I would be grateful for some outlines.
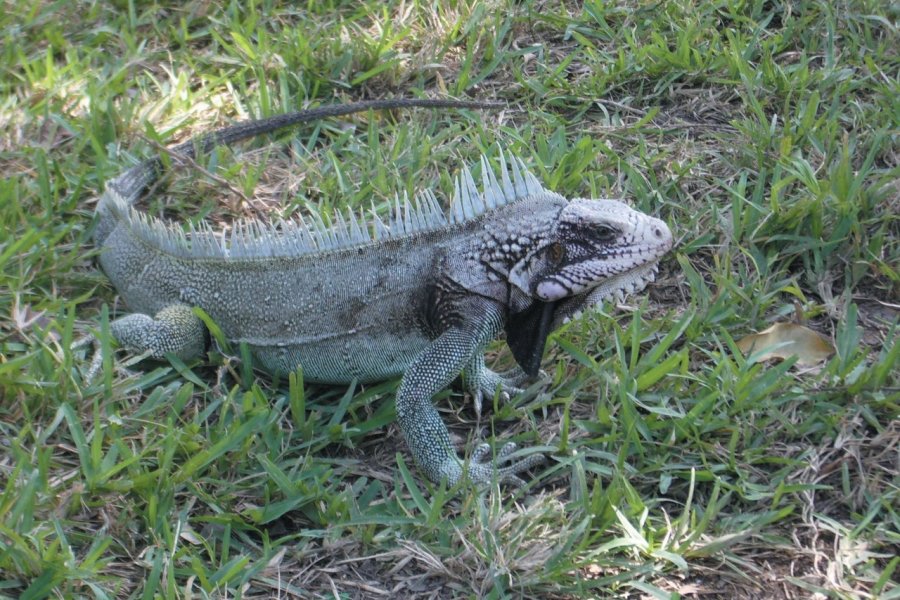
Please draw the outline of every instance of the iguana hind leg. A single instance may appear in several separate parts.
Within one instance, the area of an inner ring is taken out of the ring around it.
[[[189,360],[201,356],[207,345],[207,332],[203,323],[193,312],[190,306],[179,304],[173,304],[162,309],[153,317],[138,313],[132,314],[113,320],[110,324],[110,332],[118,344],[131,352],[144,355],[149,358],[162,359],[169,353],[183,360]],[[73,349],[93,342],[95,352],[86,379],[92,380],[102,366],[102,357],[96,339],[91,335],[73,344]]]
[[[153,317],[143,314],[133,314],[122,317],[111,322],[110,329],[113,336],[120,345],[135,353],[147,353],[149,358],[162,359],[169,353],[183,360],[189,360],[201,356],[207,345],[206,329],[201,319],[194,314],[190,306],[179,304],[173,304],[162,309]]]

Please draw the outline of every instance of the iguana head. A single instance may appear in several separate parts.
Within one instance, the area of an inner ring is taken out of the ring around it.
[[[672,248],[672,234],[665,223],[614,200],[575,199],[566,204],[558,213],[555,223],[534,240],[528,251],[519,255],[508,271],[508,282],[517,306],[511,306],[506,328],[508,344],[521,367],[530,374],[537,371],[547,335],[567,321],[611,298],[621,299],[626,294],[641,290],[655,277],[657,261]]]
[[[526,373],[533,374],[538,370],[547,335],[568,320],[612,297],[619,298],[642,289],[655,277],[657,261],[672,248],[672,234],[664,222],[631,208],[619,201],[602,199],[576,199],[569,202],[562,196],[545,188],[518,158],[512,157],[507,166],[501,151],[500,177],[496,179],[485,156],[481,161],[483,181],[480,190],[468,169],[464,169],[456,181],[450,221],[471,232],[478,240],[460,255],[454,255],[450,276],[461,288],[485,297],[505,302],[507,342],[519,364]]]

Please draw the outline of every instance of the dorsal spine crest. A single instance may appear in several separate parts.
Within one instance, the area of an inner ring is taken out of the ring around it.
[[[535,176],[529,172],[522,161],[513,155],[507,163],[501,147],[500,152],[500,179],[496,176],[486,155],[480,156],[481,186],[477,185],[470,169],[464,168],[454,181],[454,193],[448,214],[443,211],[434,193],[427,189],[417,194],[412,201],[404,194],[395,196],[390,217],[386,222],[378,215],[373,207],[369,219],[360,211],[359,219],[352,210],[335,212],[329,223],[317,212],[269,224],[253,219],[235,220],[230,232],[215,231],[207,221],[189,225],[188,231],[131,207],[115,190],[115,180],[111,183],[104,199],[125,221],[135,235],[165,252],[183,258],[257,258],[290,257],[351,247],[378,241],[437,230],[452,224],[462,224],[503,206],[511,204],[533,195],[546,192]]]

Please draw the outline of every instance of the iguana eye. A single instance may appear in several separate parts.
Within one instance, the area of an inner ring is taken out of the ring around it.
[[[548,257],[554,264],[558,264],[562,262],[565,258],[566,253],[565,246],[561,243],[558,242],[553,244],[548,247]]]
[[[610,242],[616,239],[620,232],[614,227],[606,225],[598,225],[594,230],[594,234],[599,241],[604,242]]]

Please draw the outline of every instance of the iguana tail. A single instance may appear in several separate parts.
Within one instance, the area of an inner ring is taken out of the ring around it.
[[[195,137],[172,148],[172,152],[192,158],[198,153],[207,152],[218,145],[227,145],[298,124],[365,111],[404,108],[464,108],[479,109],[502,108],[505,104],[496,102],[436,99],[398,98],[366,101],[356,103],[329,105],[241,123]],[[144,190],[158,178],[163,165],[159,157],[145,160],[108,182],[97,207],[98,220],[94,236],[97,246],[101,245],[120,219],[123,213],[139,199]]]

